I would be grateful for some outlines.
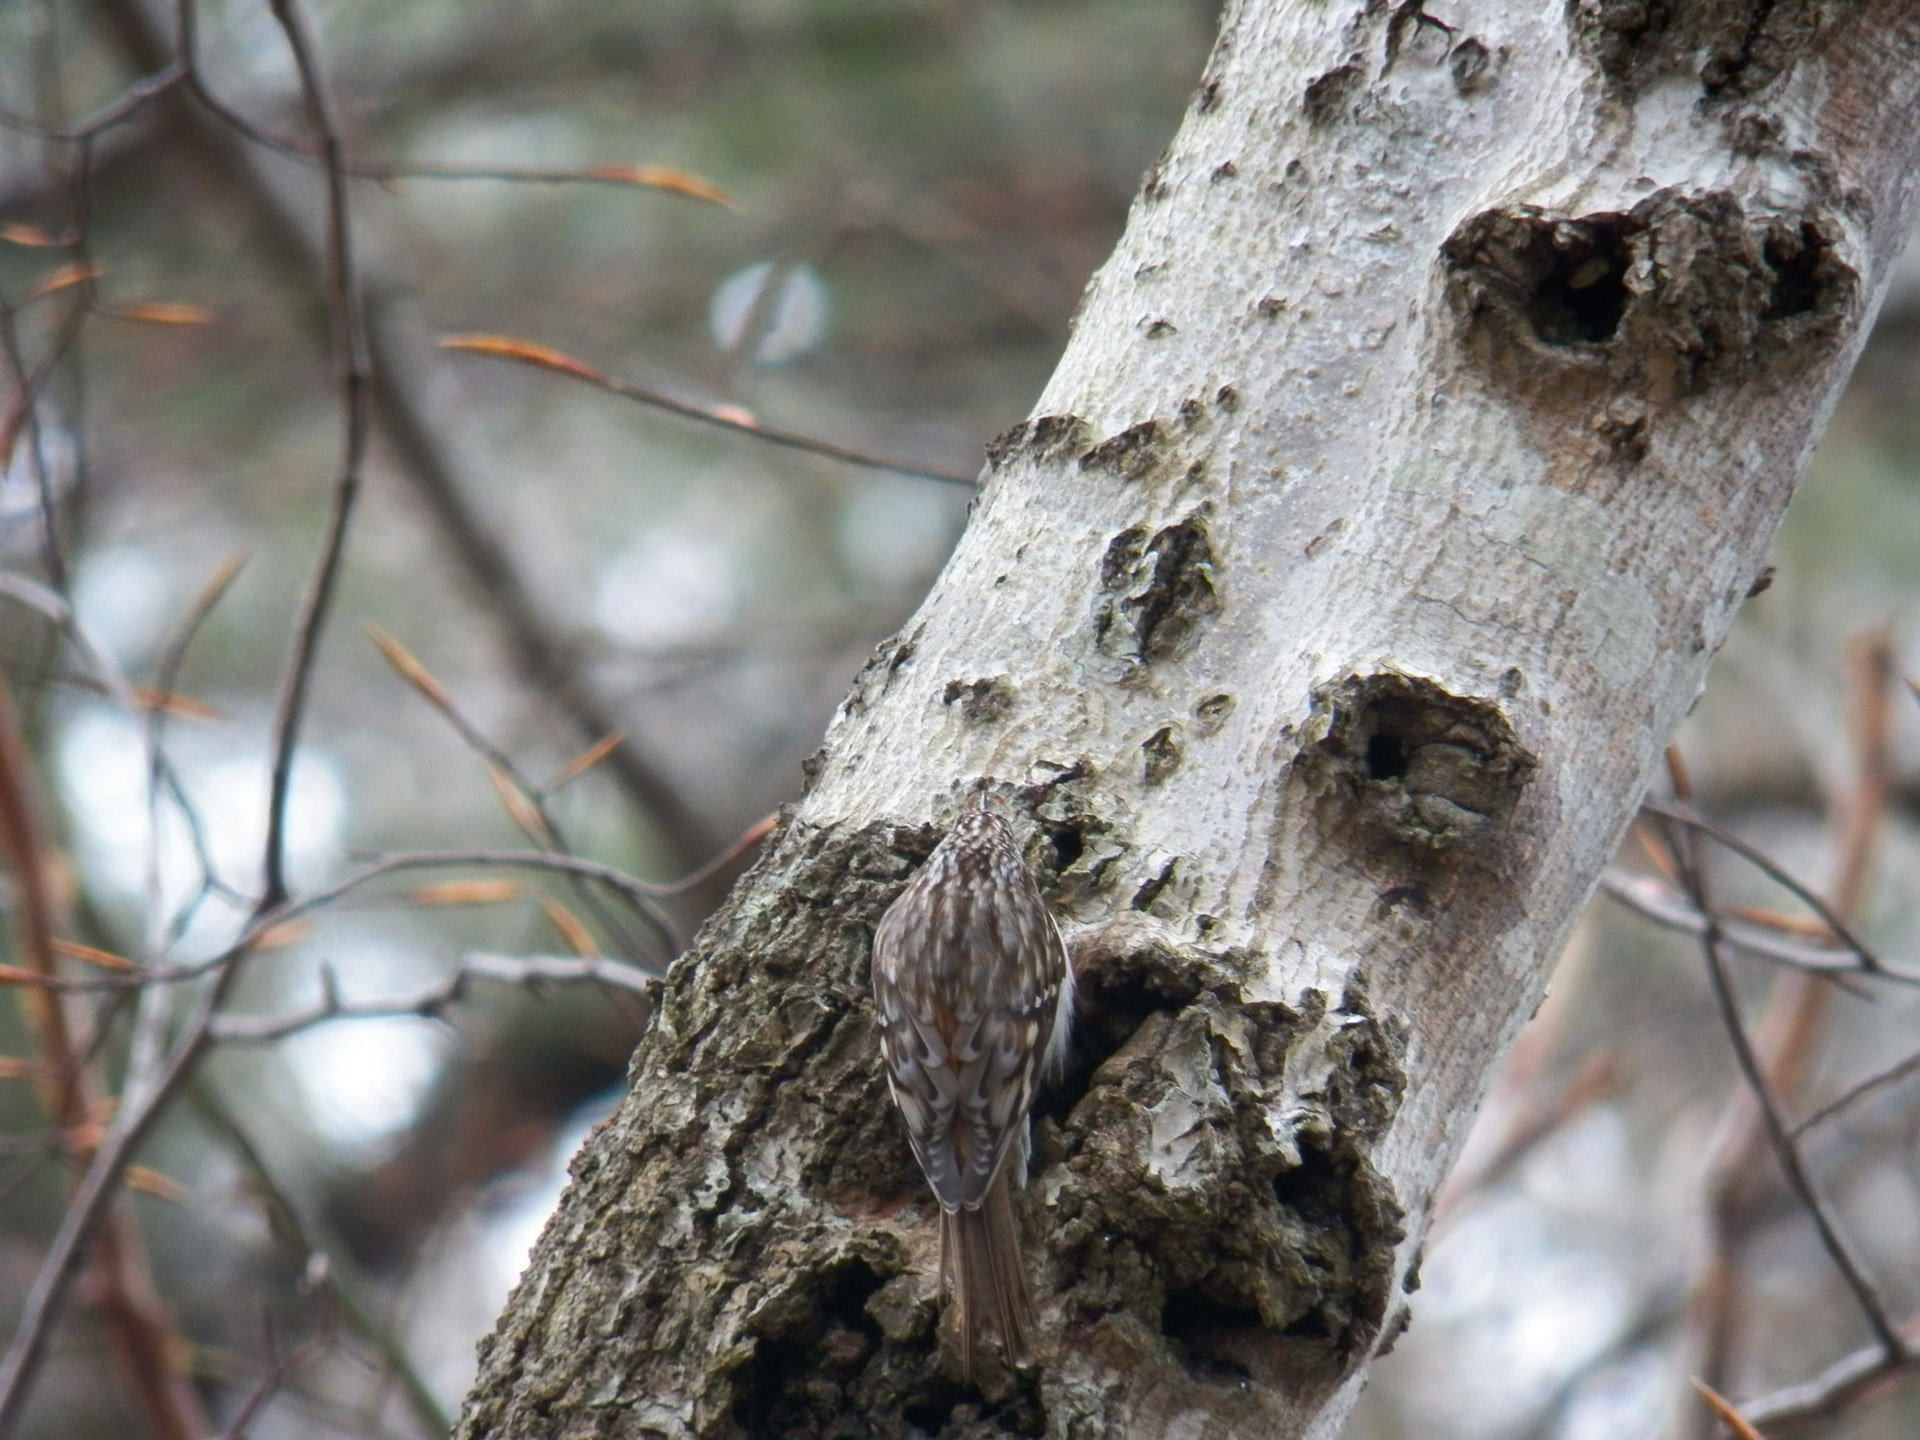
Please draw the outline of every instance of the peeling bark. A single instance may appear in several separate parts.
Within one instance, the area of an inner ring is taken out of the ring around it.
[[[1459,6],[1234,3],[1184,128],[1149,177],[1034,416],[994,442],[976,516],[921,613],[858,676],[783,830],[670,975],[621,1110],[596,1135],[483,1356],[460,1432],[467,1437],[1332,1437],[1375,1354],[1404,1326],[1428,1207],[1487,1085],[1755,577],[1908,229],[1920,149],[1920,18],[1905,0],[1580,0]],[[1039,1101],[1032,1182],[1018,1202],[1042,1311],[1039,1363],[964,1387],[934,1304],[934,1212],[886,1094],[867,995],[871,928],[978,782],[1006,797],[1073,943],[1085,1010],[1068,1077]]]

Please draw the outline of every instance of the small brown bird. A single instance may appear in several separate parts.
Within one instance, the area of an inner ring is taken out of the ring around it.
[[[984,1324],[996,1336],[1009,1363],[1026,1360],[1033,1326],[1031,1297],[1010,1201],[1010,1187],[1026,1184],[1032,1100],[1042,1074],[1064,1055],[1071,1021],[1073,981],[1061,935],[1027,869],[1008,826],[981,798],[981,807],[965,812],[883,917],[874,935],[873,982],[890,1090],[908,1128],[912,1149],[941,1206],[941,1289],[957,1303],[963,1374],[972,1381],[975,1330]]]

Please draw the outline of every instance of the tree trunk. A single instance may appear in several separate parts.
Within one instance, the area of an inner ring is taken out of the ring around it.
[[[859,676],[815,764],[811,791],[675,970],[632,1070],[632,1096],[593,1140],[483,1355],[464,1436],[1335,1436],[1372,1356],[1405,1324],[1429,1203],[1485,1090],[1750,587],[1907,232],[1920,134],[1920,14],[1908,0],[1696,0],[1688,5],[1496,0],[1423,14],[1417,1],[1235,2],[1179,136],[1145,181],[1118,251],[1092,282],[1072,340],[1032,419],[996,441],[974,521],[918,616]],[[1034,1178],[1019,1206],[1041,1303],[1040,1363],[965,1389],[933,1301],[935,1216],[882,1080],[868,990],[872,926],[980,778],[1011,800],[1076,952],[1085,1019],[1068,1079],[1039,1103]]]

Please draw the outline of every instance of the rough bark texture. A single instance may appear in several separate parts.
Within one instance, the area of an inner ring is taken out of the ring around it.
[[[1235,3],[1181,133],[1147,181],[1034,418],[998,441],[973,524],[919,616],[861,674],[814,766],[812,791],[671,976],[622,1109],[596,1136],[491,1340],[461,1428],[468,1437],[1332,1437],[1371,1358],[1405,1322],[1427,1208],[1506,1045],[1541,997],[1550,965],[1755,575],[1907,228],[1920,130],[1920,15],[1907,0],[1510,0],[1475,4]],[[866,975],[871,927],[981,776],[1012,801],[1077,948],[1086,1019],[1071,1076],[1040,1103],[1034,1181],[1021,1203],[1044,1329],[1041,1363],[965,1390],[935,1324],[933,1213],[880,1077]]]

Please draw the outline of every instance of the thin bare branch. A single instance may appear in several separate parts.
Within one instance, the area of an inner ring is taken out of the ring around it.
[[[1832,998],[1830,989],[1805,972],[1777,976],[1752,1036],[1734,1019],[1729,1032],[1744,1072],[1760,1081],[1732,1100],[1724,1114],[1709,1173],[1708,1242],[1695,1287],[1692,1327],[1697,1373],[1709,1385],[1723,1389],[1736,1368],[1736,1351],[1749,1310],[1743,1255],[1764,1191],[1754,1183],[1763,1152],[1770,1148],[1804,1206],[1818,1200],[1797,1144],[1781,1125],[1788,1106],[1798,1106],[1815,1070]],[[1847,927],[1862,905],[1883,816],[1889,779],[1891,645],[1884,631],[1856,637],[1848,646],[1849,748],[1853,779],[1834,800],[1829,819],[1837,864],[1830,898],[1799,882],[1761,852],[1716,829],[1687,829],[1665,821],[1675,863],[1674,879],[1707,911],[1706,879],[1694,842],[1703,835],[1728,844],[1800,897],[1820,916],[1828,933],[1859,949]],[[1828,1211],[1817,1207],[1811,1212],[1832,1257],[1872,1318],[1876,1298]],[[1712,926],[1701,936],[1724,1019],[1734,1000]],[[1676,772],[1676,792],[1684,805],[1692,799]],[[1872,957],[1862,952],[1862,975],[1873,979]],[[1705,1416],[1693,1410],[1694,1434],[1703,1434]]]
[[[374,409],[404,477],[420,498],[468,583],[471,595],[500,624],[513,662],[525,681],[551,701],[589,742],[623,727],[581,672],[580,658],[569,638],[540,612],[504,543],[480,521],[417,402],[388,358],[396,342],[382,318],[385,306],[374,296],[369,331]],[[268,258],[284,271],[312,280],[320,269],[302,223],[252,166],[242,141],[205,108],[184,103],[183,89],[165,94],[160,105],[178,156],[251,212],[251,229]],[[630,798],[658,824],[676,869],[690,867],[707,855],[716,841],[676,783],[630,739],[609,756],[606,767]],[[176,0],[170,33],[136,0],[99,0],[99,12],[112,45],[137,69],[159,72],[177,56],[190,67],[195,53],[195,14],[190,0]]]
[[[383,433],[401,460],[404,472],[469,583],[471,593],[498,623],[515,666],[523,678],[566,714],[585,740],[594,741],[625,728],[584,674],[577,645],[543,614],[505,543],[484,524],[455,475],[412,395],[399,380],[400,368],[385,358],[397,342],[389,307],[375,297],[369,332],[375,355],[375,389]],[[629,736],[602,762],[623,791],[660,825],[676,868],[692,867],[708,853],[717,839],[673,779],[645,755]]]
[[[387,181],[422,179],[455,181],[472,180],[540,184],[598,185],[659,190],[698,199],[730,209],[738,208],[731,195],[720,187],[691,174],[668,167],[614,164],[573,168],[535,168],[481,167],[361,160],[350,161],[347,172],[354,178]]]
[[[112,1205],[125,1167],[203,1054],[211,1022],[241,969],[237,955],[228,955],[203,991],[159,1077],[142,1090],[125,1094],[99,1146],[95,1150],[28,1291],[20,1319],[0,1365],[0,1435],[9,1434],[16,1425],[44,1357],[46,1346],[89,1242]]]
[[[1916,1053],[1892,1066],[1861,1081],[1802,1120],[1791,1132],[1797,1138],[1851,1107],[1867,1097],[1899,1082],[1920,1071],[1920,1053]]]
[[[1701,939],[1713,996],[1740,1070],[1759,1113],[1768,1140],[1789,1185],[1813,1221],[1824,1246],[1889,1360],[1906,1357],[1907,1347],[1877,1287],[1839,1229],[1838,1222],[1813,1181],[1749,1037],[1727,965],[1718,924],[1711,919]],[[1669,845],[1679,864],[1681,880],[1697,910],[1712,917],[1705,879],[1688,830],[1690,816],[1660,809],[1670,822]],[[1692,826],[1711,834],[1710,828],[1700,824]]]
[[[295,647],[277,711],[265,851],[262,909],[274,907],[286,898],[286,818],[293,762],[322,631],[328,617],[360,483],[370,424],[370,374],[354,262],[342,148],[304,17],[295,0],[270,0],[270,8],[294,56],[309,124],[318,137],[327,193],[325,285],[343,421],[342,458],[321,553],[300,610]]]
[[[777,446],[801,451],[844,463],[977,490],[976,477],[919,466],[758,422],[749,415],[701,405],[607,374],[550,348],[497,336],[448,336],[440,342],[445,348],[503,359],[566,375],[607,392],[694,421]]]
[[[330,1289],[321,1293],[325,1303],[320,1330],[288,1355],[280,1356],[269,1316],[263,1320],[263,1348],[267,1362],[266,1371],[237,1411],[233,1420],[217,1440],[244,1440],[259,1414],[293,1375],[331,1348],[334,1342],[334,1321]]]
[[[64,592],[67,584],[66,566],[50,472],[46,463],[39,413],[38,381],[26,364],[19,345],[15,307],[0,300],[0,355],[15,393],[14,410],[0,428],[0,470],[10,465],[15,447],[24,442],[36,490],[40,518],[42,560],[49,582],[56,590]]]
[[[1773,963],[1830,977],[1872,973],[1878,978],[1905,984],[1920,984],[1920,974],[1885,965],[1878,972],[1868,972],[1858,951],[1792,941],[1764,927],[1718,915],[1712,921],[1719,926],[1723,941],[1731,947]],[[1633,875],[1611,868],[1602,875],[1600,891],[1633,912],[1661,926],[1696,937],[1704,935],[1709,922],[1687,899],[1654,877]]]
[[[89,139],[114,126],[131,119],[158,97],[188,77],[185,63],[176,62],[157,73],[133,84],[121,95],[72,127],[62,128],[46,126],[0,108],[0,126],[33,136],[44,141],[71,142]]]
[[[1920,1352],[1913,1343],[1920,1337],[1920,1324],[1910,1321],[1906,1329],[1907,1346],[1899,1355],[1890,1355],[1884,1345],[1877,1344],[1855,1351],[1830,1366],[1808,1382],[1769,1393],[1740,1405],[1740,1412],[1751,1424],[1786,1427],[1833,1417],[1880,1384],[1920,1365]]]
[[[136,990],[206,979],[262,943],[272,931],[337,902],[381,877],[416,869],[449,868],[516,868],[550,871],[594,882],[617,894],[646,918],[675,955],[683,942],[672,922],[653,905],[657,896],[677,894],[705,881],[700,871],[679,881],[660,884],[642,881],[601,863],[550,852],[526,851],[402,852],[370,861],[323,888],[256,916],[232,945],[211,958],[190,964],[80,978],[45,976],[16,967],[0,967],[0,985],[18,985],[55,991],[104,992]],[[755,826],[723,861],[731,860],[762,837],[762,826]]]
[[[780,816],[777,812],[764,817],[748,828],[733,844],[704,864],[678,880],[654,887],[661,897],[684,894],[699,887],[720,874],[768,837],[779,824]]]
[[[322,997],[309,1007],[276,1016],[220,1015],[214,1022],[212,1037],[215,1042],[233,1044],[268,1044],[329,1021],[414,1017],[439,1018],[445,1010],[464,999],[475,979],[487,979],[534,989],[550,983],[594,983],[619,989],[645,998],[659,983],[657,977],[638,967],[605,957],[505,956],[474,952],[463,957],[445,978],[410,995],[379,1002],[350,1004],[342,1000],[330,970],[323,972]]]
[[[409,180],[482,181],[544,185],[594,185],[658,190],[733,209],[739,208],[725,189],[690,173],[662,165],[608,164],[574,167],[501,167],[402,162],[357,158],[344,161],[341,168],[347,178],[390,183]],[[209,88],[196,66],[186,65],[184,75],[196,99],[223,124],[248,141],[284,158],[308,165],[325,165],[325,153],[272,133],[229,106]]]
[[[572,853],[560,824],[546,803],[546,792],[534,785],[512,758],[492,743],[462,712],[449,691],[399,641],[371,622],[366,631],[387,662],[456,732],[464,743],[488,765],[504,802],[525,835],[543,850],[558,853]],[[610,911],[606,909],[584,881],[574,876],[571,884],[581,901],[630,958],[639,959],[643,951],[638,938]]]
[[[1649,800],[1642,803],[1643,811],[1702,834],[1746,860],[1813,909],[1841,945],[1859,957],[1860,969],[1875,976],[1920,984],[1920,976],[1888,965],[1861,941],[1835,907],[1760,850],[1689,809]],[[1716,920],[1714,926],[1717,933],[1720,923]]]
[[[100,1284],[100,1310],[120,1369],[158,1440],[198,1440],[207,1426],[198,1398],[172,1365],[177,1343],[154,1289],[140,1238],[123,1213],[109,1214],[94,1257]],[[27,757],[5,687],[0,684],[0,850],[12,872],[19,901],[20,952],[31,975],[50,980],[58,971],[53,933],[55,908],[30,784]],[[104,1087],[94,1067],[95,1046],[78,1043],[63,995],[36,988],[26,993],[27,1010],[37,1038],[42,1095],[56,1135],[66,1138],[76,1159],[86,1159],[87,1141]],[[96,1043],[105,1028],[95,1027]]]
[[[1734,1440],[1766,1440],[1717,1390],[1696,1377],[1691,1380],[1692,1385],[1716,1416],[1733,1432]]]
[[[549,871],[588,879],[616,893],[653,926],[674,955],[683,943],[674,924],[655,904],[657,897],[674,894],[686,881],[662,885],[641,881],[613,867],[550,851],[473,851],[408,852],[382,857],[360,867],[318,891],[264,913],[248,931],[253,940],[272,927],[314,911],[384,875],[420,868],[523,868]]]

